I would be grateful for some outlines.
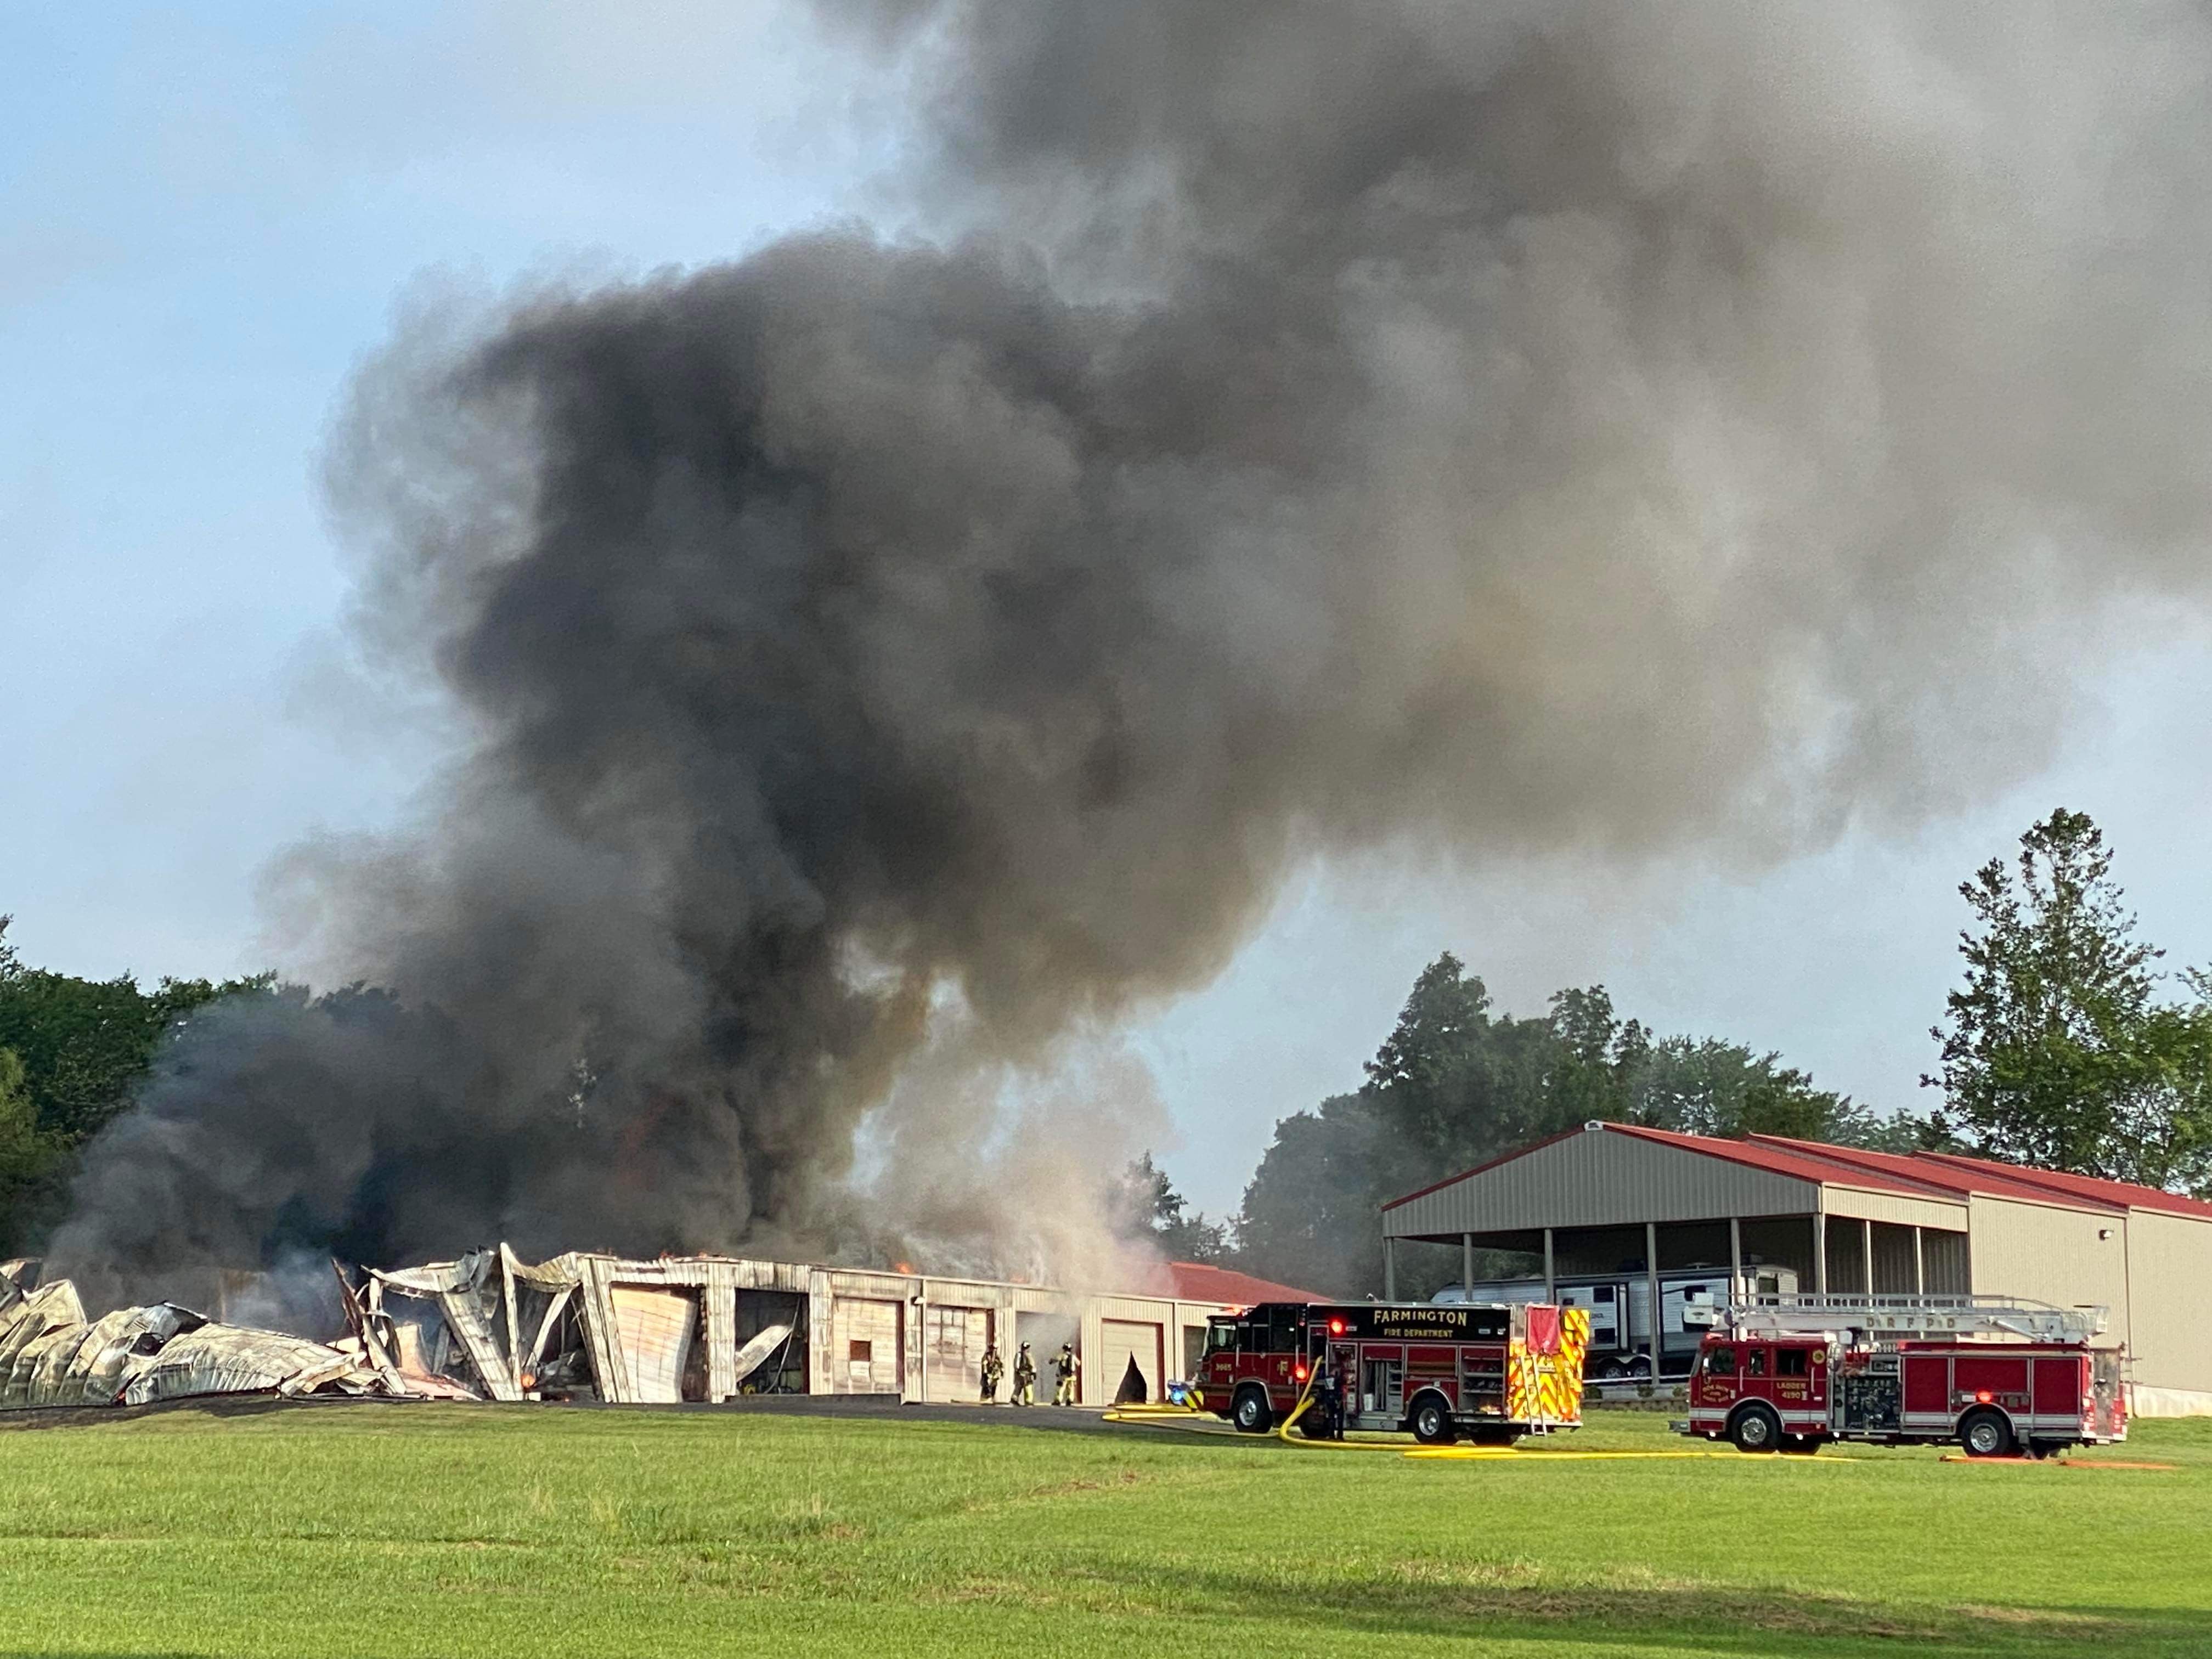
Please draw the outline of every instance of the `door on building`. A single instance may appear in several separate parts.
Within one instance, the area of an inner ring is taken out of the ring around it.
[[[702,1391],[684,1388],[692,1365],[700,1315],[696,1292],[617,1285],[608,1294],[615,1314],[616,1334],[629,1379],[632,1400],[641,1403],[672,1403],[702,1397]]]
[[[981,1360],[990,1338],[992,1316],[990,1310],[931,1304],[926,1310],[924,1319],[924,1360],[926,1395],[930,1401],[972,1401],[979,1397]]]
[[[833,1306],[829,1358],[828,1392],[902,1395],[902,1304],[896,1301],[839,1297]]]
[[[1145,1400],[1156,1402],[1162,1398],[1164,1328],[1158,1323],[1107,1319],[1101,1322],[1101,1353],[1097,1369],[1086,1365],[1080,1397],[1087,1403],[1110,1401],[1118,1399],[1133,1362],[1143,1382]]]

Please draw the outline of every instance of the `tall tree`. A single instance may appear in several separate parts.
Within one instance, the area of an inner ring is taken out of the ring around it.
[[[12,1054],[16,1092],[28,1114],[27,1126],[0,1155],[0,1247],[22,1247],[57,1215],[73,1163],[71,1155],[125,1107],[148,1075],[161,1044],[179,1032],[192,1012],[221,997],[269,988],[273,975],[227,981],[164,978],[151,990],[143,989],[132,975],[94,981],[27,966],[4,937],[11,918],[0,915],[0,1051]]]
[[[1960,888],[1976,923],[1960,935],[1966,982],[1947,996],[1947,1019],[1930,1032],[1941,1046],[1941,1072],[1921,1080],[1945,1095],[1937,1121],[1978,1150],[2007,1160],[2161,1187],[2202,1185],[2212,1171],[2212,1019],[2201,974],[2185,976],[2197,1000],[2171,1004],[2158,998],[2160,951],[2138,939],[2101,831],[2086,814],[2061,808],[2023,834],[2012,865],[1993,858]]]
[[[1121,1230],[1125,1236],[1148,1239],[1170,1260],[1201,1262],[1219,1261],[1230,1254],[1228,1229],[1190,1207],[1147,1151],[1129,1164],[1122,1177]]]

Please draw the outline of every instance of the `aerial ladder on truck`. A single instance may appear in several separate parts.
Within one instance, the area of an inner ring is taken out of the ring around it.
[[[1761,1297],[1726,1305],[1692,1304],[1684,1312],[1685,1324],[1706,1325],[1745,1338],[1829,1334],[1845,1340],[1856,1334],[1866,1340],[1999,1338],[2085,1345],[2108,1328],[2108,1310],[2099,1305],[2066,1307],[2002,1296],[1885,1295],[1807,1293]]]
[[[2010,1297],[1822,1293],[1762,1296],[1724,1305],[1707,1304],[1685,1309],[1685,1323],[1709,1327],[1687,1386],[1690,1418],[1674,1425],[1680,1432],[1731,1440],[1747,1450],[1808,1449],[1831,1438],[1901,1443],[1955,1440],[1978,1455],[2124,1438],[2126,1414],[2118,1348],[2092,1346],[2107,1328],[2108,1310],[2099,1306],[2062,1306]]]

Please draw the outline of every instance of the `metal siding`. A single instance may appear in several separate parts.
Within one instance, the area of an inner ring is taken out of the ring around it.
[[[2130,1350],[2134,1358],[2133,1381],[2142,1387],[2212,1392],[2212,1222],[2145,1210],[2131,1210],[2127,1217],[2126,1250],[2130,1290]]]
[[[1826,1212],[1832,1216],[1956,1232],[1966,1232],[1970,1223],[1966,1202],[1920,1198],[1830,1184],[1826,1188]]]
[[[2118,1214],[2087,1212],[1978,1195],[1972,1200],[1971,1265],[1972,1292],[2031,1298],[2061,1306],[2100,1304],[2110,1310],[2109,1338],[2128,1342],[2127,1220]],[[2099,1240],[2099,1230],[2111,1229],[2112,1238]]]
[[[1810,1212],[1816,1208],[1820,1187],[1813,1182],[1626,1134],[1590,1131],[1571,1135],[1422,1195],[1383,1213],[1383,1230],[1388,1237],[1413,1237],[1553,1228],[1599,1227],[1632,1222],[1668,1222]]]

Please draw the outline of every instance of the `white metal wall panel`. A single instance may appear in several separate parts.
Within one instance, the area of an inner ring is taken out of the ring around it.
[[[2212,1391],[2212,1221],[2135,1209],[2128,1216],[2126,1237],[2130,1287],[2128,1343],[2134,1359],[2134,1382],[2142,1388],[2199,1392]]]
[[[1575,1133],[1387,1210],[1382,1218],[1386,1237],[1456,1238],[1461,1233],[1614,1225],[1626,1222],[1669,1222],[1741,1216],[1810,1213],[1818,1207],[1819,1184],[1625,1133],[1596,1130]]]
[[[1091,1401],[1108,1403],[1115,1398],[1130,1362],[1133,1359],[1146,1385],[1147,1400],[1157,1403],[1161,1398],[1164,1328],[1158,1323],[1104,1318],[1101,1322],[1099,1361],[1094,1372],[1086,1365],[1085,1396]]]
[[[1964,1233],[1967,1230],[1969,1219],[1966,1201],[1927,1198],[1831,1185],[1826,1189],[1826,1210],[1831,1216]]]
[[[2028,1297],[2061,1306],[2094,1304],[2111,1310],[2110,1336],[2129,1343],[2128,1218],[2122,1214],[2088,1212],[1976,1194],[1972,1200],[1972,1289],[1974,1293]]]
[[[903,1393],[901,1340],[901,1302],[840,1296],[835,1299],[830,1319],[829,1393]]]

